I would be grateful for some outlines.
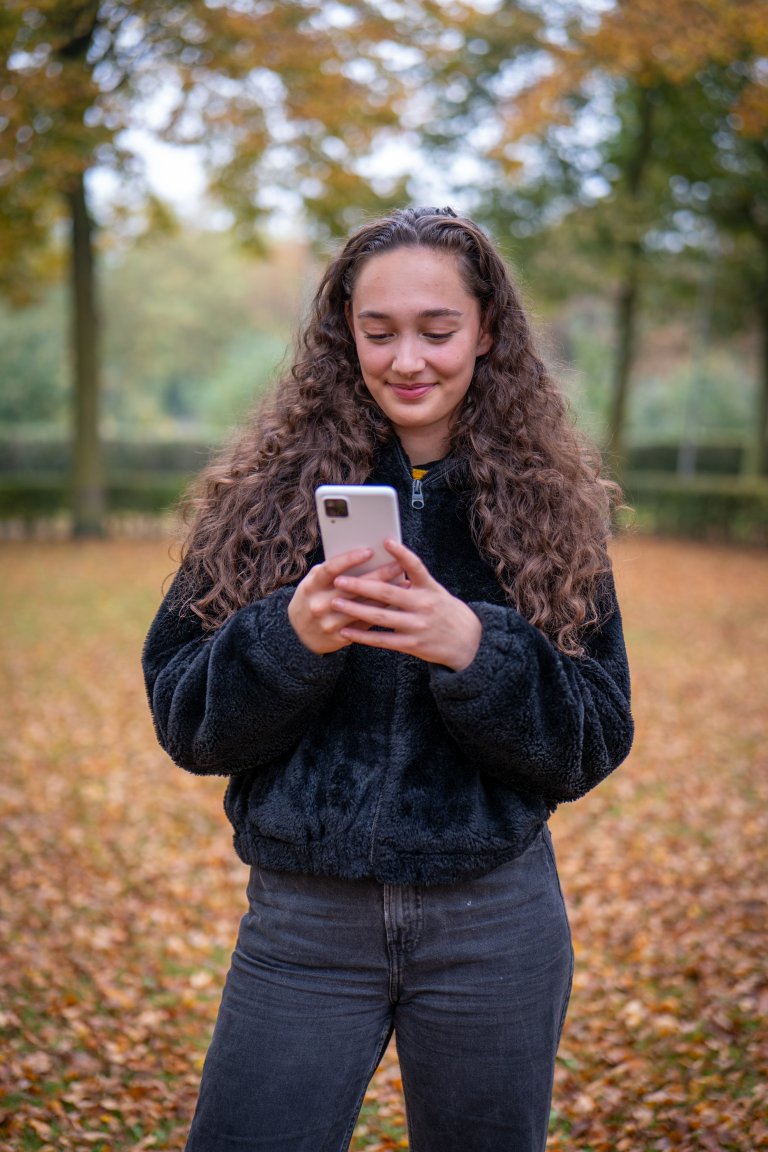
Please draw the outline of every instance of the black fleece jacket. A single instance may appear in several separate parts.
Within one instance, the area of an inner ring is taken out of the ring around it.
[[[284,587],[233,614],[213,635],[203,633],[196,616],[175,611],[172,588],[152,624],[142,655],[146,684],[159,742],[178,765],[194,773],[229,776],[224,806],[234,829],[234,847],[244,862],[273,869],[402,883],[434,884],[482,874],[523,852],[559,802],[579,798],[609,774],[628,755],[633,735],[628,671],[620,615],[610,579],[605,588],[606,621],[588,636],[584,658],[567,657],[506,602],[489,564],[480,557],[472,541],[461,464],[450,457],[433,467],[422,484],[423,508],[413,507],[410,468],[396,439],[381,451],[370,483],[391,484],[399,493],[404,543],[420,556],[434,577],[473,608],[482,623],[482,640],[473,664],[458,673],[407,655],[354,645],[321,657],[310,652],[295,635],[286,612],[294,588]]]

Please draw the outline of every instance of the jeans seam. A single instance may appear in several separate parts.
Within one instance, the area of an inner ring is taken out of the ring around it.
[[[398,938],[398,920],[393,907],[393,901],[397,898],[398,890],[396,886],[385,884],[382,888],[385,934],[388,957],[388,992],[390,1004],[394,1005],[398,1002],[402,970]]]
[[[561,885],[554,852],[550,837],[549,829],[545,826],[542,837],[548,856],[553,868],[558,890],[564,913],[568,930],[570,953],[569,975],[565,997],[559,1020],[557,1036],[557,1047],[559,1045],[566,1018],[572,991],[575,965],[575,956],[573,946],[571,929],[567,911],[567,907]]]
[[[569,975],[567,986],[558,1026],[557,1037],[557,1048],[559,1046],[567,1014],[572,991],[575,963],[574,951],[571,944]]]

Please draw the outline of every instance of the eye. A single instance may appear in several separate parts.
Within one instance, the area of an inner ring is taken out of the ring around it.
[[[454,333],[455,332],[452,331],[448,332],[428,332],[424,333],[424,337],[430,341],[435,343],[444,342],[451,338]]]
[[[382,342],[390,338],[391,334],[387,333],[364,333],[365,339],[374,342]]]

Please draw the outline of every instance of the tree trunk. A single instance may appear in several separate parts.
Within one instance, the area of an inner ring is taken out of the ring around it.
[[[642,252],[638,223],[636,235],[625,244],[625,272],[618,291],[615,319],[615,348],[611,396],[609,413],[607,453],[618,476],[626,469],[625,425],[634,352]],[[627,166],[626,189],[630,210],[634,216],[640,204],[645,176],[653,142],[653,120],[656,91],[651,88],[639,87],[636,92],[638,129],[635,148]]]
[[[768,478],[768,314],[765,309],[761,318],[762,328],[762,353],[759,371],[755,434],[755,439],[752,455],[754,462],[753,470],[755,475]]]
[[[757,389],[756,421],[754,457],[756,474],[763,477],[768,476],[768,276],[759,301],[759,322],[761,330],[761,359]]]
[[[768,274],[762,284],[758,281],[754,284],[755,296],[755,309],[759,338],[759,349],[755,395],[754,420],[749,438],[745,444],[742,473],[746,478],[768,477]],[[768,273],[768,258],[765,265]]]
[[[634,244],[628,250],[626,274],[618,292],[615,316],[615,329],[616,335],[610,413],[609,411],[607,453],[613,463],[613,468],[619,475],[625,468],[625,430],[631,372],[634,356],[640,266],[641,258],[640,244]]]
[[[701,391],[705,381],[705,367],[711,339],[717,272],[718,246],[713,244],[711,251],[709,265],[702,275],[697,294],[697,302],[690,355],[691,365],[688,377],[684,407],[682,431],[677,454],[677,476],[690,479],[696,472],[698,449],[698,419]]]
[[[76,537],[103,536],[104,528],[104,497],[101,444],[99,430],[100,384],[95,274],[93,244],[93,226],[87,207],[84,176],[80,176],[67,194],[71,220],[71,270],[74,391],[73,466],[73,532]]]

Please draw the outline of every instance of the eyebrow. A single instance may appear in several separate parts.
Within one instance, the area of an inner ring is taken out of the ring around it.
[[[464,314],[461,311],[448,308],[435,308],[424,310],[418,313],[418,318],[423,319],[447,317],[460,317]],[[390,315],[382,312],[368,309],[360,311],[357,315],[359,319],[366,319],[387,320],[391,319]]]

